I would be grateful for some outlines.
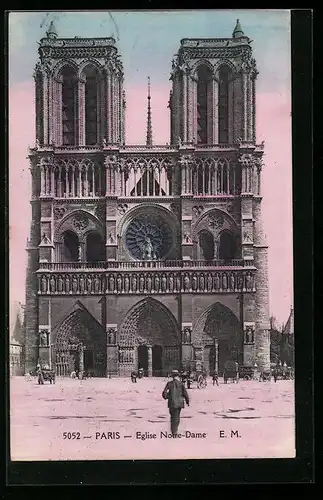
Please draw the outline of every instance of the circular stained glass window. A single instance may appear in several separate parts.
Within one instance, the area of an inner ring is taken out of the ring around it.
[[[170,227],[162,217],[152,214],[139,216],[128,225],[125,236],[126,245],[131,255],[138,260],[161,260],[168,254],[171,249],[173,240],[172,231]]]

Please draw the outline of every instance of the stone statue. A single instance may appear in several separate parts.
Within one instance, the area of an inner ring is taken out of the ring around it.
[[[72,290],[75,294],[78,290],[78,282],[76,277],[74,277],[72,281]]]
[[[235,289],[235,279],[234,274],[231,274],[230,281],[230,286],[232,291],[236,290]]]
[[[177,291],[181,291],[181,279],[179,275],[177,275],[176,280],[176,287]]]
[[[188,275],[186,274],[184,278],[184,289],[185,291],[189,291],[190,283],[190,279]]]
[[[63,289],[63,281],[61,276],[59,276],[57,282],[57,289],[59,293],[62,293]]]
[[[147,276],[146,284],[147,288],[147,292],[150,293],[152,288],[152,280],[150,275]]]
[[[218,291],[220,287],[220,283],[219,274],[217,273],[215,277],[215,289]]]
[[[145,241],[143,244],[143,250],[142,257],[143,259],[152,260],[154,257],[154,248],[150,237],[148,236],[146,236]]]
[[[66,276],[65,281],[65,289],[66,293],[69,293],[70,291],[70,280],[68,276]]]
[[[166,276],[164,273],[161,280],[161,287],[163,292],[165,292],[167,288],[167,281]]]
[[[99,293],[100,291],[100,280],[97,275],[96,277],[95,275],[94,282],[94,289],[95,293]]]
[[[121,292],[122,290],[122,279],[120,275],[117,278],[117,288],[118,292]]]
[[[193,275],[192,280],[192,287],[193,291],[196,291],[197,289],[197,276],[195,275]]]
[[[87,292],[91,293],[92,289],[92,280],[90,276],[88,276],[86,281],[87,283]]]
[[[145,282],[144,277],[145,276],[141,275],[139,281],[139,288],[140,292],[143,292],[144,290],[144,284]]]
[[[80,246],[79,244],[78,249],[78,262],[81,262],[82,254],[81,244]]]
[[[40,334],[40,345],[42,346],[46,346],[48,345],[47,338],[47,333],[46,331],[42,331]]]
[[[225,274],[223,274],[222,283],[223,281],[223,290],[226,290],[227,288],[227,275]]]
[[[251,340],[251,328],[249,327],[247,327],[245,331],[245,343],[249,344]]]
[[[246,286],[247,290],[251,290],[252,288],[252,276],[248,273],[246,277]]]
[[[212,284],[213,286],[212,280],[213,282],[212,277],[210,273],[207,278],[207,287],[208,291],[212,291]]]
[[[79,284],[80,282],[80,293],[84,293],[85,291],[85,283],[84,278],[82,275],[80,278]]]
[[[109,283],[109,288],[111,292],[114,292],[115,286],[115,280],[113,276],[111,275],[110,274]]]
[[[205,287],[205,279],[203,274],[201,274],[200,277],[200,290],[203,291],[204,291]]]
[[[158,293],[159,289],[160,281],[158,275],[156,275],[155,280],[155,291],[157,291]]]
[[[137,290],[137,280],[136,275],[133,275],[132,280],[132,292],[136,292]]]
[[[127,274],[124,279],[124,283],[125,293],[128,293],[129,291],[129,278]]]
[[[50,290],[51,292],[55,292],[56,290],[55,291],[56,286],[54,285],[56,285],[54,277],[52,276],[50,280]]]
[[[42,292],[46,293],[47,291],[47,279],[44,275],[41,280],[41,288]]]
[[[173,292],[174,284],[174,280],[173,275],[170,275],[168,280],[169,286],[169,291],[172,292]]]
[[[190,343],[191,341],[191,330],[188,326],[186,329],[185,327],[184,334],[184,342],[186,343]]]

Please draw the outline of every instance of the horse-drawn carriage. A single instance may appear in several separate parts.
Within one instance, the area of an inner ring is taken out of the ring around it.
[[[198,389],[202,389],[206,387],[207,386],[207,382],[206,373],[202,370],[188,370],[190,371],[185,371],[181,372],[181,378],[182,382],[186,385],[188,389],[192,388],[192,383],[196,383]]]
[[[45,381],[49,381],[51,385],[52,384],[55,384],[56,378],[56,376],[55,371],[48,368],[38,368],[36,372],[36,374],[38,378],[38,383],[39,385],[43,385]]]
[[[284,365],[283,366],[279,365],[277,365],[272,368],[272,374],[275,382],[280,379],[281,380],[290,380],[294,379],[294,372],[293,367],[289,367]]]
[[[234,383],[238,383],[239,381],[239,367],[238,363],[234,361],[228,360],[224,365],[223,377],[224,383],[226,383],[230,380]]]
[[[246,366],[242,365],[243,366],[239,366],[239,379],[242,379],[247,381],[255,379],[254,378],[254,368],[250,366]]]

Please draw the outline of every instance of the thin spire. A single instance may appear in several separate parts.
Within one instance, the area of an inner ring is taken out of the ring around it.
[[[150,77],[148,77],[148,100],[147,119],[147,131],[146,142],[146,146],[152,146],[152,123],[151,110],[151,106],[150,81]]]
[[[238,38],[245,35],[241,27],[239,19],[237,19],[236,25],[233,32],[232,37],[234,38]]]

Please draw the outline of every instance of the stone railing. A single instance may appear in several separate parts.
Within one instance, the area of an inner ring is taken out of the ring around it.
[[[85,270],[89,271],[94,270],[117,269],[123,270],[128,269],[156,269],[179,268],[222,268],[243,267],[246,265],[244,259],[235,259],[230,261],[220,260],[205,261],[197,260],[179,260],[149,261],[112,261],[90,262],[73,262],[69,263],[61,262],[56,263],[42,262],[38,265],[40,270],[53,271],[78,270]]]
[[[107,271],[88,273],[52,273],[38,272],[38,294],[45,295],[87,295],[92,294],[96,295],[117,294],[140,294],[215,293],[255,292],[255,269],[236,269],[221,271],[202,270],[196,271],[183,269],[179,271],[172,271],[168,270],[143,272],[142,270],[134,270],[130,272]]]

